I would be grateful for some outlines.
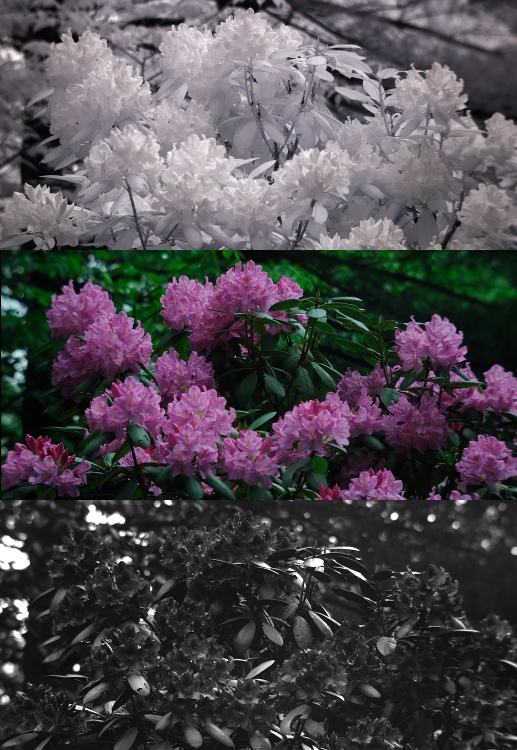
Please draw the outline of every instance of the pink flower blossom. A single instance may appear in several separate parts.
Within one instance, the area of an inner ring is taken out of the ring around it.
[[[136,446],[134,450],[137,464],[154,463],[154,456],[155,450],[154,446],[150,445],[146,449]],[[142,473],[147,484],[149,493],[157,496],[163,494],[163,490],[153,483],[144,466],[142,469]],[[132,451],[131,451],[118,460],[121,466],[130,467],[134,467],[135,463]]]
[[[103,315],[86,329],[83,341],[74,337],[70,338],[54,362],[52,370],[52,385],[60,387],[63,395],[67,398],[83,380],[99,370],[106,378],[111,379],[117,374],[129,369],[139,373],[141,362],[145,367],[149,364],[152,348],[151,337],[143,329],[139,320],[134,328],[134,319],[122,312],[111,316]]]
[[[219,465],[226,473],[229,480],[243,480],[253,486],[260,482],[265,489],[270,489],[272,485],[272,479],[280,474],[277,461],[268,454],[272,447],[272,441],[270,437],[264,438],[257,432],[253,430],[241,430],[238,438],[226,437],[223,442],[223,446],[220,454]]]
[[[319,491],[316,499],[324,501],[331,500],[339,500],[341,496],[341,492],[340,488],[337,483],[333,488],[329,488],[322,485],[320,485]]]
[[[512,457],[512,451],[501,441],[492,436],[480,435],[475,441],[471,441],[465,449],[461,459],[456,466],[461,480],[458,486],[460,490],[465,490],[468,485],[483,485],[490,486],[509,478],[514,478],[517,474],[517,458]]]
[[[2,469],[5,479],[5,490],[27,480],[31,484],[44,484],[57,489],[58,496],[79,497],[79,492],[78,486],[87,482],[87,474],[91,467],[89,463],[84,461],[74,466],[76,454],[70,455],[68,450],[64,448],[63,444],[53,444],[48,436],[35,438],[27,434],[26,444],[16,443],[14,450],[8,452],[7,460]]]
[[[405,331],[396,331],[395,335],[396,349],[399,357],[405,369],[421,370],[423,357],[429,357],[434,368],[440,368],[448,372],[454,366],[464,361],[467,348],[460,346],[463,339],[463,334],[457,331],[454,325],[449,322],[447,318],[442,318],[437,315],[433,315],[430,321],[426,322],[423,331],[415,321],[413,316]]]
[[[382,420],[382,427],[385,431],[388,444],[393,448],[395,453],[401,453],[409,457],[412,449],[423,454],[427,449],[438,450],[444,446],[450,431],[445,418],[436,404],[434,394],[424,393],[419,405],[411,403],[405,395],[401,395],[399,401],[387,409],[391,413]]]
[[[349,488],[341,492],[341,496],[343,500],[402,500],[406,499],[403,493],[403,486],[402,481],[396,480],[392,472],[386,469],[376,472],[372,469],[363,472],[356,478],[352,479]]]
[[[449,500],[455,501],[478,500],[480,496],[476,493],[468,494],[463,494],[456,490],[452,490],[449,496]],[[426,501],[439,501],[443,499],[441,494],[436,491],[436,487],[433,486],[429,495],[426,499]]]
[[[505,371],[500,365],[493,365],[484,375],[486,385],[481,402],[483,411],[490,411],[496,414],[500,414],[506,411],[517,412],[517,379],[512,372]]]
[[[218,395],[215,390],[192,386],[186,393],[176,396],[166,409],[168,417],[162,428],[166,440],[157,440],[156,460],[170,465],[172,476],[183,474],[193,476],[197,470],[202,478],[215,473],[215,467],[223,437],[233,431],[233,422],[235,418],[234,408],[226,409],[226,400]]]
[[[334,402],[329,400],[322,402],[315,400],[304,402],[294,407],[292,411],[288,412],[273,425],[273,434],[276,441],[276,457],[279,463],[291,464],[312,454],[323,456],[328,453],[327,444],[333,442],[342,446],[348,445],[350,434],[348,418],[351,410],[337,398]]]
[[[205,313],[208,299],[213,292],[213,285],[208,280],[203,284],[197,280],[192,280],[183,275],[178,279],[174,278],[167,288],[166,293],[160,300],[163,307],[161,314],[166,325],[173,330],[181,330],[185,328],[194,328],[200,321]]]
[[[249,313],[254,310],[266,311],[277,302],[289,299],[299,299],[303,294],[303,290],[293,281],[283,278],[276,285],[261,267],[250,260],[245,266],[239,263],[218,278],[215,287],[208,281],[203,285],[198,281],[193,281],[182,275],[179,280],[173,279],[161,301],[164,309],[161,313],[167,325],[176,330],[187,328],[191,330],[190,347],[197,352],[205,351],[210,352],[219,346],[230,356],[234,356],[228,342],[233,338],[244,338],[245,322],[235,317],[235,313]],[[278,334],[283,326],[267,326],[272,333]],[[278,312],[274,317],[287,320],[287,312]],[[252,338],[255,344],[260,337],[255,334]],[[305,316],[299,314],[299,320],[306,320]]]
[[[162,393],[162,403],[165,405],[171,401],[173,397],[187,391],[191,386],[196,385],[200,387],[204,386],[209,389],[215,388],[214,370],[211,364],[202,356],[192,352],[187,362],[182,360],[174,349],[171,349],[156,360],[155,375],[158,386]]]
[[[356,455],[352,454],[348,455],[344,463],[336,477],[337,482],[341,485],[348,484],[353,478],[358,477],[360,473],[370,468],[374,468],[377,472],[385,467],[385,460],[380,458],[373,452],[368,449],[364,455]]]
[[[328,393],[326,399],[326,403],[337,403],[347,416],[350,429],[350,437],[355,437],[361,434],[370,435],[377,430],[381,429],[381,422],[382,412],[377,403],[368,395],[364,386],[362,393],[357,400],[350,403],[343,401],[337,393]]]
[[[62,287],[62,295],[52,295],[51,309],[47,311],[46,316],[54,338],[62,337],[67,338],[75,334],[82,335],[88,327],[103,315],[112,316],[115,312],[115,307],[107,292],[97,285],[96,286],[89,279],[77,295],[72,282]]]
[[[117,374],[129,369],[137,373],[141,370],[139,362],[145,366],[149,364],[152,348],[151,336],[142,328],[139,320],[134,328],[134,319],[123,312],[112,316],[102,316],[85,331],[85,342],[92,357],[98,360],[104,376],[110,380]]]
[[[91,433],[99,429],[101,433],[114,433],[115,437],[112,441],[101,446],[97,455],[103,455],[118,450],[125,440],[127,424],[131,423],[145,429],[152,437],[157,438],[161,427],[165,421],[165,414],[160,405],[160,396],[154,388],[148,387],[130,375],[122,382],[118,380],[113,382],[110,389],[106,389],[105,393],[93,399],[90,406],[84,413]]]

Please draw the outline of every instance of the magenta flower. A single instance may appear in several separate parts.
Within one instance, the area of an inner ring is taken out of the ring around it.
[[[57,489],[58,496],[79,497],[78,486],[87,482],[87,474],[91,467],[89,463],[84,461],[74,466],[76,454],[70,455],[68,450],[64,448],[63,444],[53,444],[48,436],[35,438],[27,434],[26,444],[16,443],[14,450],[8,452],[7,459],[2,469],[5,479],[5,490],[27,480],[31,484],[43,484]]]
[[[131,423],[143,428],[153,437],[157,439],[161,427],[165,421],[165,413],[160,404],[160,396],[154,388],[148,387],[130,375],[124,382],[117,381],[113,382],[110,389],[106,389],[105,393],[93,399],[90,406],[84,413],[91,433],[99,430],[103,433],[114,433],[114,439],[99,448],[97,455],[103,455],[118,450],[126,438],[126,426]]]
[[[257,432],[253,430],[241,430],[238,438],[226,437],[223,442],[223,446],[220,454],[219,465],[226,474],[230,480],[243,480],[253,486],[260,482],[265,489],[270,489],[272,485],[272,479],[280,474],[277,461],[268,454],[272,447],[272,441],[270,437],[264,438]]]
[[[496,414],[500,414],[506,411],[517,412],[517,379],[512,372],[506,371],[499,365],[493,365],[484,375],[486,386],[482,398],[481,403],[483,411],[490,411]]]
[[[289,465],[312,454],[323,456],[328,453],[327,444],[332,442],[342,446],[349,445],[350,429],[348,418],[350,411],[348,407],[336,397],[334,401],[326,399],[325,403],[315,400],[304,402],[296,406],[273,425],[273,434],[276,441],[276,457],[279,463]]]
[[[72,282],[62,287],[62,295],[52,295],[51,308],[47,311],[46,316],[54,338],[62,337],[67,338],[74,334],[82,335],[88,327],[103,315],[111,316],[115,314],[115,306],[107,293],[99,286],[94,284],[89,279],[77,295]]]
[[[289,299],[298,299],[304,294],[297,283],[283,277],[277,285],[261,267],[251,261],[244,265],[239,263],[218,278],[215,287],[208,281],[204,284],[183,276],[179,280],[173,279],[161,301],[164,308],[161,313],[166,324],[177,331],[186,328],[191,329],[190,342],[191,349],[197,352],[205,351],[210,352],[220,346],[231,357],[234,353],[227,343],[234,337],[244,338],[245,323],[235,317],[235,313],[249,313],[254,310],[266,311],[277,302]],[[272,333],[280,333],[281,325],[268,327]],[[280,319],[287,319],[287,313],[281,312],[274,315]],[[260,336],[254,335],[253,342],[257,342]]]
[[[382,419],[382,427],[386,434],[386,440],[396,453],[401,453],[409,457],[412,449],[423,454],[427,449],[438,450],[444,446],[450,431],[445,418],[436,404],[435,395],[427,392],[423,395],[419,405],[411,403],[405,395],[401,395],[399,401],[388,408],[390,414]]]
[[[461,480],[458,486],[460,490],[465,490],[468,485],[483,485],[490,486],[509,478],[514,478],[517,474],[517,458],[512,457],[512,451],[501,441],[492,436],[480,435],[475,441],[471,441],[465,449],[461,459],[456,466]]]
[[[203,479],[210,474],[214,474],[220,446],[224,436],[233,431],[233,422],[235,418],[235,409],[226,410],[226,400],[218,395],[215,390],[193,386],[185,393],[175,397],[166,410],[168,417],[163,426],[164,440],[159,439],[156,444],[156,460],[170,465],[172,476],[183,474],[193,476],[197,470]]]
[[[336,393],[329,393],[326,398],[326,402],[342,402],[344,407],[344,413],[346,413],[350,429],[350,437],[355,437],[361,434],[370,435],[381,428],[381,423],[382,413],[377,401],[374,402],[372,398],[367,394],[366,387],[362,387],[362,394],[357,397],[358,391],[354,392],[355,399],[349,402],[345,401]]]
[[[100,370],[105,377],[111,379],[117,374],[129,369],[137,373],[141,370],[140,363],[145,366],[149,364],[152,348],[151,337],[143,329],[139,320],[134,328],[134,319],[122,312],[111,316],[103,315],[86,329],[83,341],[74,337],[70,338],[54,362],[52,370],[52,384],[61,388],[62,394],[67,398],[83,379]]]
[[[403,493],[403,486],[402,481],[396,479],[390,470],[385,469],[376,472],[372,469],[363,472],[356,478],[352,479],[349,488],[341,492],[341,496],[343,500],[402,500],[406,499]]]
[[[202,319],[206,311],[208,300],[213,292],[213,284],[207,280],[204,285],[197,280],[192,280],[183,275],[178,280],[174,278],[167,288],[166,293],[160,300],[163,307],[161,314],[166,325],[173,330],[181,330],[185,328],[194,328]]]
[[[455,501],[478,500],[480,496],[476,493],[470,494],[463,494],[456,490],[454,490],[450,493],[449,498],[450,500]],[[436,491],[436,487],[433,486],[429,495],[426,499],[426,501],[439,501],[443,499],[441,494]]]
[[[175,350],[171,349],[156,360],[155,375],[158,386],[162,394],[162,405],[167,405],[175,396],[185,392],[193,385],[204,386],[209,389],[215,389],[215,375],[212,365],[202,356],[192,352],[188,361],[183,361]]]
[[[329,488],[322,485],[320,485],[319,491],[316,499],[319,500],[325,501],[329,500],[333,501],[341,499],[341,492],[340,488],[337,483],[333,488]]]
[[[463,339],[463,334],[457,331],[454,325],[449,322],[447,318],[442,318],[437,315],[433,315],[430,321],[426,322],[423,331],[415,321],[413,315],[405,331],[395,331],[396,350],[405,370],[413,369],[418,370],[422,369],[423,360],[426,356],[431,360],[432,366],[436,369],[440,368],[448,372],[454,366],[464,361],[467,348],[461,346]]]

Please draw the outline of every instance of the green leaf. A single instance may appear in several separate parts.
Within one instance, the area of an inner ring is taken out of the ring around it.
[[[71,393],[70,398],[74,398],[76,396],[80,394],[85,390],[87,390],[93,385],[97,382],[99,376],[97,372],[89,376],[82,381]]]
[[[331,376],[322,366],[315,362],[311,362],[310,365],[315,372],[321,380],[323,384],[333,390],[335,389],[336,385],[335,381]]]
[[[376,438],[370,435],[362,435],[361,438],[361,443],[367,447],[374,451],[384,451],[384,446],[382,442]]]
[[[269,412],[254,420],[249,427],[249,429],[253,429],[255,430],[268,422],[277,415],[277,412]]]
[[[311,488],[318,492],[321,486],[328,487],[327,479],[325,474],[321,474],[311,471],[307,475],[307,482]]]
[[[273,496],[270,491],[262,487],[258,486],[251,487],[251,499],[259,501],[269,501],[273,500]]]
[[[315,328],[320,331],[331,335],[335,333],[335,330],[332,325],[328,324],[328,323],[321,320],[316,320],[315,324]]]
[[[281,478],[282,483],[288,490],[292,485],[294,475],[298,469],[304,468],[309,465],[310,461],[310,457],[306,457],[298,460],[289,466],[289,467],[283,474]]]
[[[147,431],[143,428],[130,422],[127,426],[127,433],[128,437],[133,444],[141,448],[147,448],[150,444],[150,437]]]
[[[381,332],[388,331],[396,329],[398,324],[397,321],[391,320],[387,320],[385,321],[381,321],[376,325],[376,329]]]
[[[109,441],[115,437],[113,433],[102,433],[98,430],[88,436],[79,444],[79,448],[83,450],[84,454],[93,453],[100,448],[100,446]]]
[[[400,398],[400,393],[398,390],[391,388],[384,388],[380,394],[380,399],[383,404],[387,407],[394,403],[397,403]]]
[[[315,388],[311,378],[306,369],[302,367],[298,367],[295,374],[295,382],[299,392],[299,397],[301,401],[311,400],[315,394]]]
[[[50,339],[41,344],[29,353],[29,358],[33,358],[44,352],[49,350],[49,349],[53,348],[56,343],[56,339]]]
[[[204,496],[204,492],[203,488],[201,484],[195,477],[191,476],[184,476],[184,487],[187,494],[194,500],[201,500]]]
[[[121,489],[114,499],[133,499],[135,495],[139,488],[138,479],[134,479],[124,484]]]
[[[327,317],[327,312],[324,308],[320,308],[316,307],[317,308],[312,308],[307,311],[306,312],[307,317],[311,319],[317,319],[325,321]]]
[[[337,344],[342,347],[350,351],[356,352],[364,355],[369,356],[374,355],[378,360],[378,353],[372,350],[361,344],[351,341],[343,339],[337,339]]]
[[[267,388],[274,393],[282,398],[285,396],[285,390],[281,383],[269,374],[264,374],[264,380]]]
[[[236,500],[235,496],[231,489],[227,485],[227,484],[217,477],[212,475],[208,475],[203,481],[208,485],[213,488],[215,492],[230,500]]]
[[[312,460],[312,468],[316,473],[320,474],[325,475],[328,469],[328,463],[326,459],[322,456],[315,455]]]
[[[300,299],[290,299],[288,300],[284,300],[276,303],[272,305],[269,309],[269,311],[273,311],[288,310],[292,308],[300,305]]]
[[[479,381],[465,381],[459,382],[455,381],[453,382],[449,382],[446,386],[446,390],[470,388],[475,387],[484,386],[484,383]]]
[[[257,386],[258,378],[256,371],[252,371],[238,384],[235,390],[235,396],[239,404],[246,404],[252,397]]]
[[[420,376],[420,374],[414,371],[412,371],[405,376],[401,383],[399,387],[400,390],[404,390],[418,380]]]

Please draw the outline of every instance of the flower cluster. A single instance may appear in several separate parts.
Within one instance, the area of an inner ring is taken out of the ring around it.
[[[434,369],[441,369],[448,371],[465,359],[466,347],[461,347],[463,336],[448,320],[435,314],[429,322],[425,323],[424,330],[412,318],[405,331],[397,331],[395,335],[398,356],[406,370],[415,369],[419,371],[422,367],[424,358],[428,357]]]
[[[191,347],[195,352],[205,351],[209,353],[217,347],[222,347],[230,355],[231,350],[227,343],[233,338],[246,339],[246,322],[235,317],[235,313],[250,313],[255,310],[267,312],[273,304],[286,300],[302,298],[303,291],[298,284],[284,277],[276,284],[261,267],[250,261],[246,265],[238,264],[218,278],[215,286],[207,280],[205,284],[182,277],[172,280],[161,300],[163,307],[161,313],[166,324],[174,330],[191,329],[189,341]],[[279,332],[281,326],[269,326],[273,333]],[[280,320],[285,317],[285,313],[279,313],[275,316]]]
[[[26,444],[16,443],[14,450],[9,451],[6,462],[2,468],[6,489],[23,482],[27,482],[32,485],[45,485],[56,489],[59,496],[79,497],[79,486],[87,483],[87,474],[92,466],[86,461],[76,462],[76,454],[71,454],[61,443],[57,445],[53,444],[48,436],[34,438],[27,434]]]
[[[66,177],[76,188],[75,205],[47,188],[26,186],[26,197],[17,193],[2,218],[4,247],[34,240],[38,247],[86,242],[114,248],[245,249],[510,249],[516,247],[517,207],[514,191],[517,180],[517,127],[497,112],[480,128],[469,113],[462,83],[448,67],[435,63],[427,71],[383,69],[375,73],[358,53],[339,45],[327,47],[307,42],[298,31],[281,24],[274,29],[262,14],[237,9],[213,30],[180,25],[162,34],[158,71],[153,71],[157,92],[97,35],[87,30],[76,42],[69,32],[52,49],[46,64],[49,82],[47,111],[51,132],[59,142],[44,159],[59,169],[74,163],[74,172]],[[364,121],[339,121],[326,105],[325,90],[365,106]],[[336,86],[334,72],[352,81],[351,87]]]
[[[161,318],[177,333],[166,333],[159,345],[161,351],[171,339],[179,344],[154,357],[150,334],[124,312],[117,313],[109,294],[89,280],[77,294],[71,281],[53,299],[47,317],[53,336],[68,339],[52,365],[52,383],[78,404],[88,397],[83,420],[76,415],[69,436],[83,435],[83,455],[104,460],[91,466],[45,438],[31,438],[10,451],[3,471],[8,489],[23,481],[55,488],[59,495],[77,496],[88,472],[102,488],[111,480],[139,487],[140,495],[169,493],[172,498],[185,493],[196,500],[211,492],[227,497],[306,497],[323,500],[467,499],[495,491],[511,494],[517,468],[513,439],[517,395],[517,378],[496,364],[478,381],[468,364],[462,334],[445,318],[435,315],[421,326],[413,319],[401,330],[395,330],[393,345],[384,343],[382,321],[366,333],[368,372],[348,369],[342,378],[317,350],[313,332],[329,329],[327,318],[337,327],[345,304],[346,336],[349,320],[370,321],[363,311],[340,299],[304,299],[300,286],[284,276],[276,283],[253,261],[231,268],[214,282],[173,278],[162,298]]]

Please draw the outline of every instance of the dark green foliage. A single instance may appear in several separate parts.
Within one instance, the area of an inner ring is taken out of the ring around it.
[[[54,637],[44,648],[53,669],[52,688],[34,687],[12,703],[4,717],[8,738],[27,733],[23,746],[34,748],[44,742],[49,750],[65,746],[148,748],[225,747],[288,750],[345,750],[362,747],[431,750],[511,748],[517,731],[515,679],[517,644],[510,625],[496,616],[485,617],[474,629],[466,618],[457,584],[443,568],[432,563],[419,572],[372,571],[351,545],[324,547],[301,544],[288,529],[273,528],[265,520],[247,513],[232,515],[219,527],[174,526],[162,538],[152,533],[113,535],[109,543],[98,535],[74,531],[61,544],[52,567],[53,588],[46,596]],[[44,612],[45,598],[38,605]]]

